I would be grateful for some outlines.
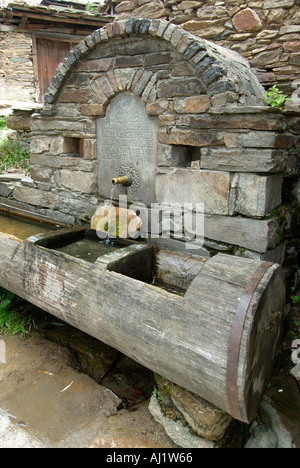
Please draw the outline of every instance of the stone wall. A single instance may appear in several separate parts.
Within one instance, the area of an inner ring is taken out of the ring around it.
[[[276,84],[286,93],[291,94],[299,89],[300,71],[300,5],[298,0],[251,1],[227,0],[221,1],[210,0],[204,2],[200,0],[125,0],[116,6],[116,20],[126,19],[132,16],[152,19],[159,18],[166,19],[192,33],[237,52],[246,58],[257,72],[258,78],[265,87]],[[30,35],[9,31],[0,33],[0,107],[25,102],[35,102],[35,88]]]
[[[118,4],[116,8],[116,20],[128,19],[131,15],[140,18],[162,18],[180,26],[187,31],[237,52],[249,60],[251,66],[257,70],[257,74],[263,85],[267,86],[277,83],[280,89],[291,95],[300,85],[295,80],[300,80],[300,0],[246,0],[241,2],[240,0],[209,1],[195,0],[127,0]]]
[[[24,34],[16,32],[0,32],[0,116],[1,110],[13,106],[17,106],[23,103],[35,103],[35,87],[33,63],[32,59],[31,34]]]
[[[58,69],[45,98],[46,104],[41,112],[34,115],[32,120],[31,179],[18,183],[6,202],[65,222],[77,222],[92,216],[100,202],[109,197],[99,182],[99,149],[102,143],[97,137],[97,122],[107,119],[111,103],[122,94],[139,100],[149,118],[157,123],[157,145],[154,177],[155,201],[160,204],[190,203],[195,218],[196,203],[204,203],[205,217],[205,244],[198,252],[208,256],[218,251],[282,262],[285,254],[286,236],[291,234],[293,226],[297,221],[294,207],[299,179],[296,175],[299,146],[300,121],[297,115],[286,116],[262,105],[263,90],[246,62],[240,57],[208,42],[198,39],[179,27],[162,20],[131,20],[108,25],[95,33],[73,49]],[[185,239],[166,239],[169,248],[185,249]],[[107,180],[116,175],[108,173]]]

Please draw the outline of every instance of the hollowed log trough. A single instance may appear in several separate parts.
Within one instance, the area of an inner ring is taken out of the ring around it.
[[[285,298],[285,283],[282,268],[276,264],[221,254],[207,260],[182,297],[148,283],[151,270],[155,265],[155,248],[148,244],[130,243],[115,253],[101,257],[93,264],[54,250],[56,238],[67,240],[69,235],[81,234],[85,231],[65,229],[32,237],[23,241],[15,237],[0,233],[0,285],[37,306],[116,349],[160,375],[204,398],[239,420],[249,424],[253,420],[271,374],[281,336]]]

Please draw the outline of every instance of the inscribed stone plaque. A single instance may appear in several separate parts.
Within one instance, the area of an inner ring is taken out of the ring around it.
[[[129,200],[142,202],[148,204],[155,202],[155,182],[157,135],[157,122],[148,116],[143,102],[133,94],[123,93],[114,98],[110,104],[105,118],[98,119],[97,136],[97,145],[99,169],[99,195],[106,197],[111,197],[112,178],[131,174],[133,184],[129,187],[114,187],[114,199],[121,194],[127,194]]]

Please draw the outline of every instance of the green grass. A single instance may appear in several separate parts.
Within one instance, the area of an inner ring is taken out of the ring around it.
[[[6,117],[0,117],[0,131],[1,131],[6,128]]]
[[[292,304],[296,304],[298,303],[300,299],[298,295],[296,295],[295,287],[291,287],[291,293],[290,297]]]
[[[159,390],[155,388],[152,393],[153,396],[155,397],[160,401],[162,401],[162,397],[159,391],[157,391]]]
[[[2,288],[0,288],[0,335],[15,335],[20,334],[23,339],[29,332],[32,326],[35,326],[34,322],[31,316],[23,317],[21,312],[15,310],[12,304],[21,300],[13,294],[9,292]]]
[[[7,118],[5,116],[0,118],[0,173],[4,172],[10,169],[15,169],[27,172],[30,170],[30,151],[22,146],[21,144],[10,136],[10,132],[6,125]]]
[[[85,7],[85,11],[89,12],[93,14],[95,14],[97,12],[98,6],[94,5],[93,4],[92,2],[88,1]]]
[[[12,168],[21,170],[27,172],[30,170],[30,151],[25,148],[17,141],[9,137],[0,142],[0,173],[4,172]]]

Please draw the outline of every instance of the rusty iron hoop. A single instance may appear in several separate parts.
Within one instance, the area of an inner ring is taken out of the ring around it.
[[[228,348],[228,356],[226,374],[226,379],[227,397],[231,415],[238,420],[243,421],[238,400],[238,384],[237,386],[239,357],[242,337],[247,315],[252,298],[260,282],[267,271],[274,263],[269,262],[263,262],[257,269],[249,281],[243,292],[241,299],[237,308],[236,313],[231,332]]]

